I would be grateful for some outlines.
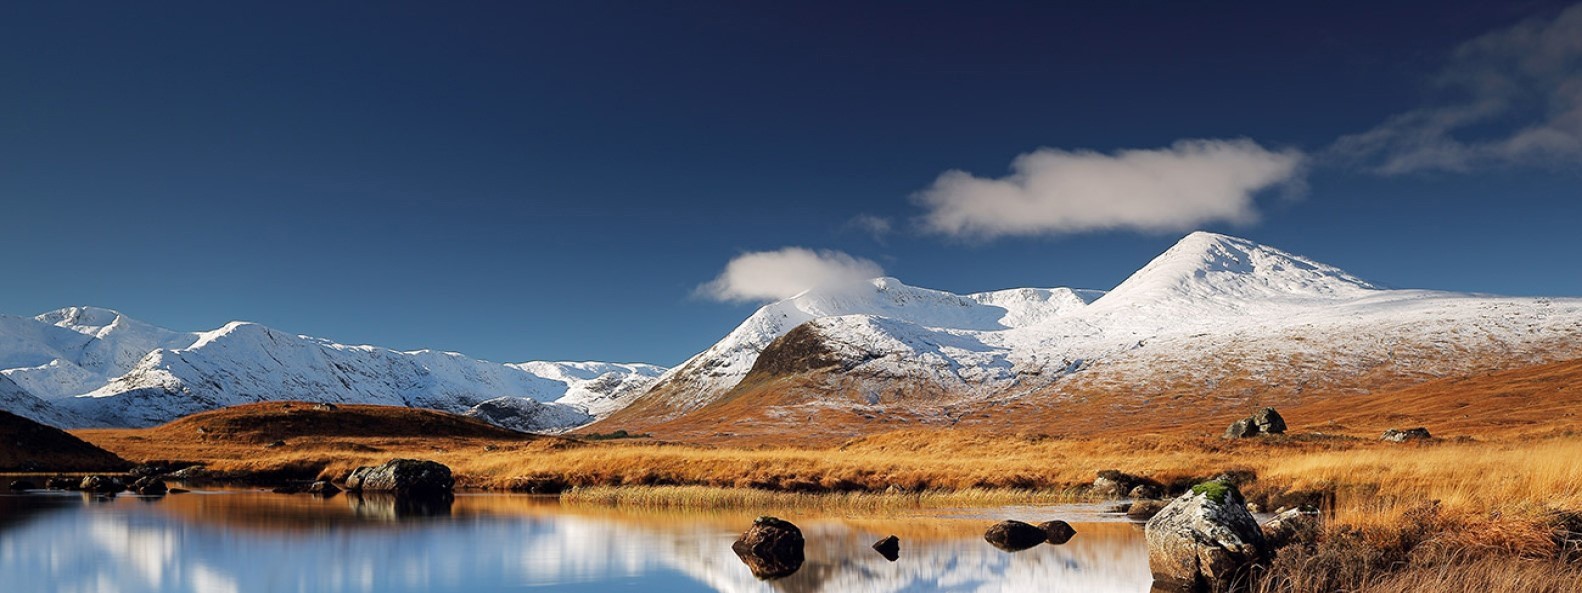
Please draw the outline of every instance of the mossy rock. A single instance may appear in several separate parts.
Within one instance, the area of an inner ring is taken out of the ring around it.
[[[1198,484],[1191,489],[1192,494],[1204,495],[1210,500],[1217,504],[1225,504],[1228,497],[1240,498],[1239,493],[1234,485],[1227,481],[1219,480],[1213,480]]]

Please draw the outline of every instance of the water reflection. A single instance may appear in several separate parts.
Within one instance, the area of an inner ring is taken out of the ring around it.
[[[552,499],[523,496],[460,496],[444,509],[406,509],[394,501],[343,496],[332,499],[236,492],[169,496],[152,503],[128,496],[89,505],[79,496],[0,496],[0,569],[9,590],[121,592],[429,591],[598,590],[626,586],[645,591],[787,592],[902,591],[1105,591],[1143,593],[1151,587],[1140,529],[1128,523],[1074,523],[1079,535],[1064,546],[1040,546],[1011,555],[983,542],[981,530],[994,521],[917,513],[896,517],[815,517],[779,510],[775,514],[795,520],[806,538],[806,561],[795,574],[773,581],[758,581],[731,550],[731,543],[758,513],[662,514],[562,507]],[[871,544],[890,533],[897,535],[903,552],[893,564],[874,552]],[[1024,520],[1060,517],[1070,509],[1003,509],[994,512]]]

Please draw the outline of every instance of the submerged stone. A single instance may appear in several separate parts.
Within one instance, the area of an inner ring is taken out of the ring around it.
[[[772,516],[761,516],[754,520],[753,525],[733,543],[732,549],[755,577],[765,580],[782,578],[798,571],[805,560],[804,553],[805,540],[799,528],[790,522]]]
[[[1045,541],[1050,544],[1057,545],[1061,545],[1066,543],[1074,537],[1076,533],[1075,529],[1065,521],[1056,520],[1040,523],[1037,527],[1045,533]]]
[[[992,545],[1002,550],[1014,552],[1030,548],[1045,542],[1048,536],[1044,530],[1038,527],[1024,522],[1012,520],[1006,520],[992,526],[984,533],[984,539]]]
[[[893,534],[874,543],[871,547],[889,561],[893,562],[897,560],[899,556],[899,542],[898,537]]]

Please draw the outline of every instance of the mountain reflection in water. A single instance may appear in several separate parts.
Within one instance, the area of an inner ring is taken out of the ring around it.
[[[343,495],[329,499],[236,491],[186,494],[153,499],[124,496],[99,503],[73,493],[0,497],[0,568],[7,590],[122,593],[167,592],[223,593],[262,592],[598,591],[622,587],[645,591],[756,591],[805,592],[994,591],[1147,592],[1151,586],[1141,528],[1080,507],[1014,508],[971,511],[970,516],[932,511],[899,511],[889,517],[839,516],[810,512],[774,511],[798,524],[806,537],[806,562],[794,575],[771,581],[756,580],[731,550],[732,541],[759,512],[663,513],[562,506],[552,498],[506,495],[462,495],[447,509],[409,509],[394,500]],[[1000,518],[1072,520],[1079,534],[1068,544],[1005,553],[983,542],[982,530]],[[900,559],[892,563],[870,548],[874,541],[893,533],[900,537]]]

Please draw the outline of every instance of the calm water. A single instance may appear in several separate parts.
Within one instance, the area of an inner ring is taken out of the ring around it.
[[[807,540],[806,563],[795,575],[769,582],[756,580],[729,548],[756,513],[673,514],[562,506],[552,498],[508,495],[462,495],[448,508],[415,508],[343,495],[325,500],[260,492],[194,492],[160,498],[125,496],[102,502],[74,493],[0,496],[0,590],[110,593],[189,592],[204,593],[326,591],[376,592],[601,591],[758,591],[807,592],[992,591],[1147,592],[1151,584],[1140,527],[1092,506],[1028,507],[964,511],[905,511],[881,517],[778,512],[801,527]],[[1012,554],[995,549],[981,539],[982,530],[1001,517],[1033,521],[1064,519],[1075,524],[1079,534],[1065,546],[1044,545]],[[868,546],[892,532],[901,538],[901,559],[890,563]]]

